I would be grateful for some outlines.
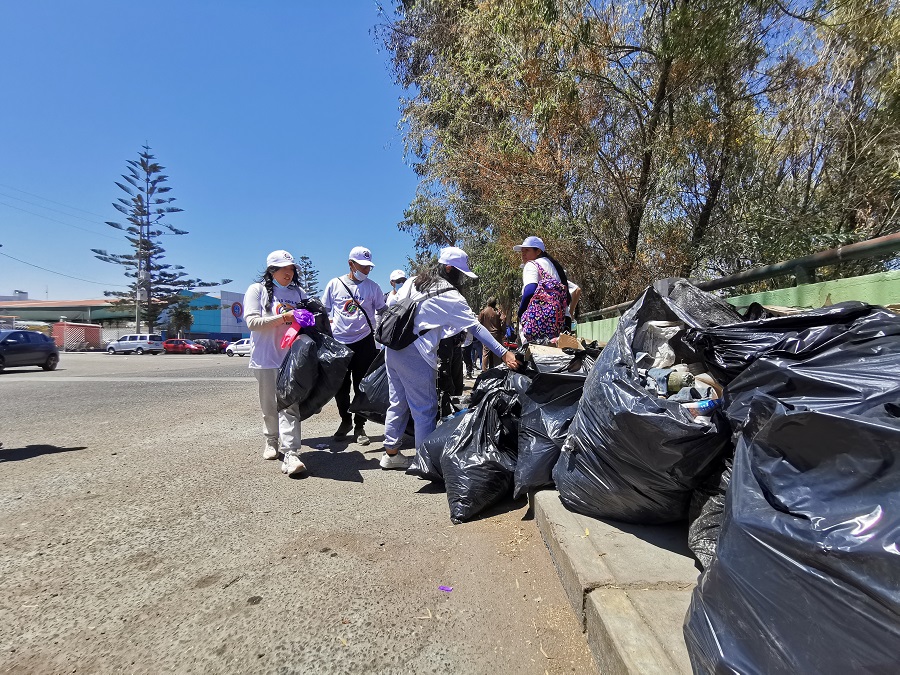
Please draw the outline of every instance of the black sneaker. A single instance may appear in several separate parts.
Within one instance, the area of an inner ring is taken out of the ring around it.
[[[350,421],[342,421],[338,428],[332,437],[335,439],[342,439],[346,437],[352,429],[352,420]]]

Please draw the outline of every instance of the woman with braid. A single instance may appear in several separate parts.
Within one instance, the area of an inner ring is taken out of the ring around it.
[[[300,301],[307,298],[306,292],[300,287],[298,270],[291,254],[281,249],[268,254],[265,271],[259,280],[247,289],[244,299],[244,318],[251,333],[250,368],[258,382],[260,403],[263,415],[265,443],[262,458],[273,461],[283,454],[282,473],[292,475],[304,472],[305,466],[299,457],[301,443],[301,422],[297,405],[278,412],[276,401],[276,385],[279,368],[288,349],[281,347],[282,338],[293,321],[292,311]]]

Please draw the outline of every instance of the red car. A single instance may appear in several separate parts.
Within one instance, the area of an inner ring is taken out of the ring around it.
[[[198,344],[195,344],[193,341],[185,339],[168,339],[163,344],[164,352],[169,353],[202,354],[205,352],[205,348]]]

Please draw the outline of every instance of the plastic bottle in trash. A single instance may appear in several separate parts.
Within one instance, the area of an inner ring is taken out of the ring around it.
[[[702,399],[704,400],[694,401],[687,403],[683,403],[682,407],[686,409],[695,419],[701,417],[708,418],[714,409],[718,407],[721,403],[721,399]]]

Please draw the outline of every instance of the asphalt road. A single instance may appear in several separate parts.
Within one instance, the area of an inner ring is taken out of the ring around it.
[[[476,522],[452,526],[444,492],[424,481],[378,468],[382,427],[370,424],[371,447],[335,443],[329,437],[338,424],[334,405],[304,423],[306,478],[289,478],[280,473],[280,462],[262,461],[261,419],[246,359],[223,356],[63,354],[59,370],[13,369],[0,374],[0,592],[0,673],[18,672],[527,673],[594,673],[594,664],[545,547],[524,502],[508,502]]]

